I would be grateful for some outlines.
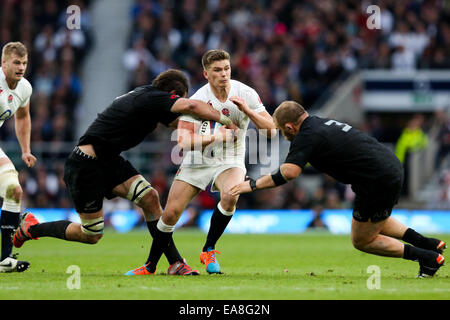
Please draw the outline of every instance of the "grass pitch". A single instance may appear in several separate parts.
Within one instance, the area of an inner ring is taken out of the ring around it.
[[[443,266],[433,279],[416,279],[419,264],[401,259],[377,257],[357,251],[352,246],[348,235],[340,236],[323,233],[306,233],[295,235],[246,235],[224,234],[216,248],[223,253],[217,256],[224,275],[208,275],[199,260],[199,254],[206,235],[197,230],[177,230],[173,236],[180,251],[194,269],[200,270],[201,276],[194,277],[166,276],[168,264],[164,256],[160,261],[156,276],[127,277],[122,274],[143,264],[147,257],[151,238],[144,229],[120,235],[109,228],[100,242],[94,246],[47,238],[28,242],[19,251],[19,259],[31,261],[31,268],[23,273],[0,274],[0,299],[41,300],[112,300],[146,299],[157,300],[327,300],[419,299],[450,300],[450,268]],[[75,285],[72,265],[79,267],[80,288],[69,289],[67,284]],[[450,235],[434,235],[450,243]],[[379,270],[379,282],[374,278],[376,274],[372,270]],[[372,283],[372,290],[367,286]]]

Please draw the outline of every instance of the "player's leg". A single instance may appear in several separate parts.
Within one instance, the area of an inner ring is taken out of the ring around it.
[[[187,205],[198,193],[200,189],[180,180],[174,180],[169,193],[166,207],[160,219],[151,221],[152,225],[149,229],[153,239],[148,258],[144,267],[129,271],[126,275],[151,274],[155,273],[157,265],[162,254],[167,252],[172,247],[176,249],[172,236],[175,225]],[[167,257],[170,265],[169,270],[169,274],[196,274],[197,272],[191,269],[177,251],[176,254],[172,253]],[[150,217],[156,217],[153,213]]]
[[[205,268],[208,273],[220,273],[220,266],[216,257],[216,253],[219,253],[215,248],[216,243],[222,235],[230,221],[236,209],[236,206],[239,196],[231,196],[229,193],[230,189],[237,183],[244,181],[245,177],[245,171],[238,167],[233,167],[220,172],[214,181],[214,185],[220,192],[220,200],[212,215],[206,240],[201,252],[200,257],[201,262],[205,264]]]
[[[419,262],[420,267],[419,276],[432,276],[442,266],[444,259],[442,255],[432,250],[428,250],[404,244],[392,237],[381,234],[381,231],[385,228],[392,228],[391,222],[387,219],[375,222],[367,221],[362,221],[354,216],[352,221],[351,236],[351,240],[355,248],[361,251],[372,254],[389,257],[396,257]]]
[[[81,223],[72,222],[68,220],[63,220],[40,223],[31,212],[25,212],[21,217],[21,221],[19,227],[14,235],[13,241],[15,247],[21,247],[26,240],[37,239],[44,237],[49,237],[89,244],[95,244],[100,240],[103,235],[104,227],[104,222],[103,211],[101,208],[99,211],[92,213],[78,213],[80,217]]]
[[[174,229],[181,215],[190,201],[198,194],[201,189],[184,181],[175,179],[170,189],[166,205],[162,215],[157,224],[157,228],[148,259],[154,269],[159,260],[162,251],[171,243]],[[195,275],[199,274],[197,270],[193,270],[183,261],[170,265],[168,272],[170,274],[190,274]]]
[[[387,220],[376,222],[363,222],[357,221],[353,217],[351,229],[351,240],[354,247],[359,250],[365,252],[377,255],[391,257],[403,257],[403,249],[404,245],[396,239],[380,234],[381,231],[385,225]]]
[[[73,201],[76,210],[80,217],[81,223],[77,223],[66,220],[55,221],[44,223],[39,223],[31,213],[25,213],[21,219],[21,223],[14,236],[13,242],[16,247],[20,247],[25,241],[42,237],[51,237],[71,241],[75,241],[90,244],[94,244],[98,242],[103,235],[104,225],[103,209],[102,209],[105,192],[104,182],[108,177],[104,170],[103,165],[96,159],[85,154],[76,148],[69,156],[65,163],[64,172],[64,181]]]
[[[21,205],[22,191],[18,178],[18,173],[12,163],[0,148],[0,195],[3,199],[3,204],[1,210],[0,224],[1,234],[1,247],[0,272],[12,272],[16,271],[21,272],[29,268],[29,262],[16,260],[12,253],[13,244],[12,239],[15,229],[19,226]]]
[[[157,223],[163,212],[160,202],[159,194],[142,175],[135,175],[113,189],[113,194],[129,200],[135,204],[142,210],[150,235],[154,238],[157,228]],[[173,241],[173,239],[164,252],[169,263],[169,264],[173,264],[178,261],[183,261]],[[147,260],[144,265],[147,265],[149,261]],[[140,270],[144,272],[146,270]]]
[[[402,240],[416,247],[428,250],[433,250],[439,253],[443,253],[443,252],[446,247],[446,243],[436,238],[426,237],[412,229],[404,225],[393,217],[389,217],[387,220],[380,233],[384,235],[392,237],[397,239]]]

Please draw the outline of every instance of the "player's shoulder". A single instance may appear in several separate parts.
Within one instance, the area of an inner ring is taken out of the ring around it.
[[[326,119],[315,116],[307,116],[301,125],[298,136],[300,140],[305,138],[306,137],[314,138],[318,138],[323,135],[323,131],[327,127],[323,125],[326,121]]]
[[[240,92],[256,92],[253,88],[246,84],[237,80],[232,79],[231,78],[230,83],[231,88],[236,90]]]
[[[194,92],[193,96],[198,95],[205,95],[209,92],[211,91],[210,85],[211,84],[207,83],[205,84],[199,88]]]
[[[27,95],[31,95],[32,91],[32,86],[30,82],[25,78],[22,78],[18,83],[18,85],[20,89],[20,91]]]

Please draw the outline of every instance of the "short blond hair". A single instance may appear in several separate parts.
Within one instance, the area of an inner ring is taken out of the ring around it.
[[[301,117],[306,113],[306,110],[298,103],[294,101],[285,101],[279,105],[276,109],[273,114],[273,118],[278,127],[283,128],[285,124],[289,122],[293,123],[297,125],[301,121]]]
[[[205,71],[214,61],[230,60],[230,54],[226,51],[222,49],[214,49],[212,50],[208,50],[202,57],[202,65]]]
[[[28,52],[26,46],[20,42],[10,42],[3,46],[1,59],[2,61],[13,54],[15,54],[20,57],[24,57],[28,55]]]

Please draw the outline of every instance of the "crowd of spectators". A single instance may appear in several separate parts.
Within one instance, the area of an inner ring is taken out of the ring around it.
[[[52,151],[39,153],[36,168],[28,170],[20,160],[20,156],[16,158],[15,164],[20,173],[19,177],[24,190],[24,204],[29,207],[72,207],[62,180],[63,160],[67,154],[57,152],[58,146],[64,143],[73,144],[76,124],[74,120],[77,105],[82,89],[79,73],[86,54],[93,44],[90,27],[88,7],[91,0],[62,1],[58,0],[35,1],[31,0],[2,0],[0,4],[0,47],[11,41],[21,41],[28,48],[28,68],[25,76],[33,86],[30,108],[32,123],[31,141],[32,151],[36,152],[38,144],[45,143],[51,146]],[[68,18],[67,7],[75,4],[80,10],[80,28],[71,30],[65,25]],[[6,121],[0,132],[0,141],[4,144],[10,141],[17,143],[14,127],[14,120]],[[9,153],[10,158],[14,158],[14,153]],[[19,146],[16,151],[20,153]]]
[[[277,1],[255,0],[224,1],[212,0],[186,0],[182,1],[160,0],[136,0],[131,12],[134,24],[129,40],[129,49],[124,57],[124,64],[129,72],[130,88],[149,81],[158,73],[170,67],[181,67],[189,74],[193,92],[204,84],[200,57],[207,49],[222,48],[232,53],[232,74],[234,78],[248,84],[256,89],[270,112],[281,102],[287,99],[297,100],[307,108],[311,108],[334,81],[359,68],[416,69],[420,68],[435,69],[450,68],[450,11],[442,1],[394,0],[374,1],[348,0],[344,1],[328,0],[321,1],[307,0],[302,1],[284,0]],[[366,24],[369,14],[365,12],[369,4],[377,4],[381,11],[381,29],[368,29]]]
[[[344,1],[326,0],[322,1],[306,0],[302,1],[228,0],[186,0],[178,2],[167,0],[136,0],[131,10],[133,25],[123,63],[128,72],[130,89],[150,82],[160,72],[168,68],[181,68],[189,75],[191,86],[191,94],[207,82],[202,75],[201,57],[205,51],[220,47],[231,53],[232,77],[256,88],[270,114],[283,100],[296,100],[309,110],[317,104],[321,96],[329,90],[336,81],[359,69],[387,69],[402,70],[450,68],[450,8],[441,1],[396,0],[372,1],[348,0]],[[239,208],[349,208],[354,196],[350,188],[336,182],[331,178],[321,174],[322,182],[316,189],[311,190],[294,183],[272,190],[241,196]],[[360,128],[378,138],[382,135],[395,147],[406,121],[386,130],[377,123],[378,117],[374,115]],[[203,191],[192,203],[190,210],[198,211],[207,208],[213,208],[218,199],[218,195]],[[365,11],[370,4],[378,4],[381,14],[381,29],[368,29],[366,22],[371,13]],[[169,167],[166,179],[159,177],[161,198],[166,199],[172,172]]]
[[[132,27],[129,34],[124,35],[128,48],[124,54],[122,63],[127,71],[128,89],[151,82],[157,74],[169,68],[183,69],[189,77],[192,93],[205,84],[200,58],[207,49],[222,48],[231,53],[232,77],[255,88],[270,114],[283,100],[297,100],[308,110],[314,107],[337,80],[342,79],[355,70],[368,68],[405,70],[450,68],[450,11],[443,1],[418,0],[396,1],[325,0],[321,1],[268,0],[135,0],[130,12]],[[19,39],[29,48],[29,69],[26,76],[33,85],[32,112],[32,143],[73,143],[76,107],[82,91],[80,69],[86,55],[93,45],[89,12],[90,0],[59,1],[5,0],[0,3],[0,45]],[[354,199],[350,188],[320,174],[321,181],[313,191],[298,183],[291,183],[276,189],[241,196],[239,208],[267,209],[272,208],[300,209],[305,208],[348,208]],[[28,170],[20,167],[20,178],[25,190],[26,205],[41,207],[72,207],[62,180],[64,153],[52,153],[39,160],[36,169]],[[164,205],[176,168],[171,162],[169,152],[147,160],[152,164],[152,169],[138,167],[159,192]],[[213,208],[218,200],[218,194],[204,191],[194,200],[189,208],[193,218],[200,210]],[[67,5],[77,4],[81,9],[81,29],[69,31],[66,26]],[[377,4],[381,10],[381,29],[367,29],[366,21],[369,15],[365,10],[369,4]],[[7,121],[0,131],[0,141],[15,141],[13,121]],[[363,129],[377,137],[377,117],[372,117]],[[169,130],[150,135],[149,140],[165,141],[170,138]],[[399,138],[402,128],[398,126],[391,134],[393,143]],[[449,139],[444,130],[439,139]],[[305,174],[317,175],[311,168]]]

